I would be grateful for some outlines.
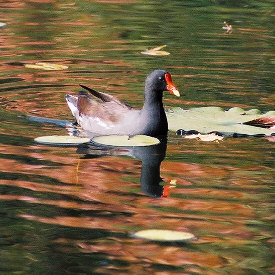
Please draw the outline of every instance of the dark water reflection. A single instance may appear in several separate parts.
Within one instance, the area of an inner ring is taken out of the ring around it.
[[[45,135],[62,135],[67,133],[66,129],[25,119],[19,115],[32,115],[70,120],[71,116],[63,98],[66,93],[77,92],[79,83],[114,94],[133,106],[140,107],[143,99],[143,83],[145,75],[156,67],[168,69],[184,97],[177,99],[165,94],[165,106],[209,106],[257,108],[265,112],[274,109],[274,83],[273,79],[274,45],[272,1],[126,1],[122,0],[66,1],[37,0],[21,1],[12,0],[0,3],[0,19],[8,25],[0,30],[0,160],[0,242],[0,274],[149,274],[271,274],[274,270],[272,255],[274,240],[272,202],[272,185],[274,181],[274,143],[262,138],[228,138],[217,144],[184,139],[170,132],[166,144],[156,152],[154,148],[131,152],[132,157],[112,154],[99,157],[86,156],[87,152],[76,152],[76,148],[43,146],[34,143],[32,138]],[[198,241],[187,244],[150,242],[131,238],[131,232],[150,228],[167,229],[191,232],[198,237]],[[43,61],[66,65],[69,69],[60,71],[46,71],[25,68],[24,64]],[[170,56],[157,57],[141,55],[140,51],[165,44]],[[222,30],[224,20],[233,25],[233,32],[229,34]]]
[[[147,195],[153,197],[163,197],[168,195],[171,186],[163,187],[163,181],[160,175],[160,169],[161,163],[164,159],[166,154],[167,144],[167,137],[161,136],[157,137],[162,141],[159,144],[151,146],[126,148],[117,148],[119,149],[104,147],[97,147],[93,145],[87,145],[79,146],[77,153],[84,154],[84,159],[91,158],[96,158],[101,156],[112,155],[122,155],[130,156],[137,159],[141,160],[141,171],[140,176],[141,190]]]

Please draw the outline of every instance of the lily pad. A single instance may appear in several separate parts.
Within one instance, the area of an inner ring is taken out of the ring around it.
[[[52,136],[43,136],[35,138],[34,141],[40,144],[48,145],[65,146],[75,146],[81,144],[90,142],[90,139],[88,138],[82,138],[74,136],[60,136],[54,135]]]
[[[257,127],[244,124],[247,122],[264,117],[269,116],[274,112],[269,112],[265,114],[260,113],[254,109],[246,111],[240,108],[232,108],[226,111],[219,107],[210,107],[192,108],[188,110],[183,109],[178,107],[178,108],[169,109],[166,113],[168,121],[168,126],[170,131],[176,131],[180,129],[187,131],[195,130],[202,134],[206,134],[212,132],[218,132],[224,135],[232,136],[236,134],[245,135],[252,135],[250,136],[262,135],[271,136],[274,130],[266,128]]]
[[[68,66],[57,64],[45,62],[38,62],[34,64],[25,64],[24,66],[27,68],[35,69],[48,70],[63,70],[68,69]]]
[[[170,230],[148,229],[150,230],[142,230],[137,232],[132,235],[135,237],[140,238],[148,240],[164,242],[179,241],[181,242],[194,240],[197,238],[191,233],[178,231]]]
[[[143,146],[147,146],[159,144],[161,142],[156,138],[144,135],[126,136],[128,135],[109,135],[107,136],[99,136],[92,139],[92,141],[96,144],[109,146],[124,147]]]

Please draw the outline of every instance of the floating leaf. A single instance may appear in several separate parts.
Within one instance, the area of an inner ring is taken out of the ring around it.
[[[144,135],[126,136],[128,135],[110,135],[108,136],[99,136],[92,139],[93,142],[100,145],[114,146],[121,147],[146,146],[155,145],[160,143],[160,141],[156,138]]]
[[[269,112],[265,114],[259,114],[255,111],[246,111],[240,108],[232,108],[226,111],[219,107],[202,107],[198,108],[192,108],[188,110],[185,110],[181,108],[174,108],[166,111],[169,126],[169,130],[176,131],[183,128],[182,132],[194,130],[202,134],[205,134],[213,132],[218,132],[224,135],[232,136],[236,134],[245,135],[264,135],[269,136],[275,131],[271,129],[268,129],[247,125],[245,123],[259,118],[267,116],[271,116],[274,112]]]
[[[0,22],[0,28],[4,28],[8,25],[6,23],[2,22]]]
[[[35,69],[48,70],[63,70],[68,69],[68,66],[57,64],[45,62],[38,62],[34,64],[25,64],[24,66],[27,68]]]
[[[225,137],[215,134],[216,133],[206,134],[202,134],[198,133],[198,134],[185,135],[184,137],[190,139],[198,139],[202,141],[218,141],[223,139]]]
[[[194,240],[197,238],[191,233],[178,231],[170,230],[162,230],[154,229],[150,229],[148,230],[142,230],[135,233],[132,235],[135,237],[149,240],[156,241],[168,242],[173,241],[189,241]]]
[[[245,122],[244,124],[249,125],[260,127],[268,128],[272,128],[275,124],[275,116],[266,116],[264,117],[260,117],[260,118]]]
[[[145,51],[141,52],[141,54],[149,55],[154,56],[165,56],[170,55],[170,53],[166,51],[164,51],[160,50],[164,48],[168,45],[161,45],[163,46],[156,47],[152,49],[148,49]]]
[[[232,33],[233,30],[232,25],[228,25],[226,21],[224,21],[224,27],[223,25],[222,29],[226,30],[226,33]]]
[[[275,136],[269,136],[271,137],[266,137],[267,140],[271,142],[275,142]]]
[[[88,138],[82,138],[74,136],[60,136],[54,135],[52,136],[45,136],[34,138],[35,142],[42,144],[48,145],[71,146],[75,146],[81,144],[90,142],[90,139]]]

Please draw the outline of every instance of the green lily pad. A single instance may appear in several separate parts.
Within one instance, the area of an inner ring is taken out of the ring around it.
[[[63,146],[75,146],[81,144],[90,142],[90,139],[88,138],[84,138],[73,136],[60,136],[54,135],[52,136],[44,136],[35,138],[34,141],[40,144],[48,145]]]
[[[137,232],[132,235],[135,237],[140,238],[148,240],[165,242],[178,241],[182,242],[187,241],[195,240],[197,238],[191,233],[178,231],[170,230],[148,229],[150,230],[142,230]]]
[[[143,146],[147,146],[159,144],[161,142],[156,138],[144,135],[126,136],[128,135],[109,135],[107,136],[99,136],[92,139],[92,141],[96,144],[109,146],[124,147]]]
[[[166,115],[167,115],[168,123],[169,130],[174,131],[181,129],[188,131],[195,130],[203,134],[213,132],[219,132],[225,135],[231,136],[235,134],[248,135],[263,135],[270,136],[274,131],[274,130],[266,128],[257,127],[243,124],[243,123],[263,117],[272,115],[274,113],[272,111],[265,114],[260,113],[259,110],[254,109],[246,111],[240,108],[232,108],[226,111],[219,107],[209,107],[193,108],[186,110],[178,107],[171,109],[167,110]]]

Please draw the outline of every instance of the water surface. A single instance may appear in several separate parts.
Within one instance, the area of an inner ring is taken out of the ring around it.
[[[203,106],[240,107],[247,109],[257,108],[264,112],[274,109],[274,83],[272,74],[274,67],[274,42],[272,1],[168,1],[125,1],[121,0],[71,1],[31,0],[27,1],[10,1],[0,4],[0,19],[8,25],[0,30],[0,116],[1,120],[0,131],[0,193],[1,207],[0,238],[1,274],[161,274],[271,274],[274,269],[272,262],[274,236],[273,232],[272,189],[274,182],[274,143],[264,138],[226,138],[220,142],[205,142],[184,139],[172,132],[168,134],[167,148],[161,148],[157,155],[152,152],[135,152],[130,156],[121,156],[122,152],[105,156],[87,155],[87,148],[41,146],[32,141],[36,136],[68,134],[65,128],[27,121],[20,115],[32,115],[57,119],[73,119],[64,100],[65,93],[77,93],[79,83],[88,85],[98,90],[108,92],[138,108],[143,103],[143,82],[147,73],[156,68],[166,68],[172,74],[174,82],[184,96],[179,99],[165,93],[165,106],[186,108]],[[197,236],[198,240],[190,243],[160,243],[134,239],[130,233],[151,228],[187,231]],[[68,70],[48,71],[25,68],[24,63],[50,62],[68,66]],[[167,45],[170,56],[145,56],[139,52],[161,45]],[[222,29],[224,20],[233,26],[233,33],[228,33]],[[169,192],[160,197],[165,186]]]

